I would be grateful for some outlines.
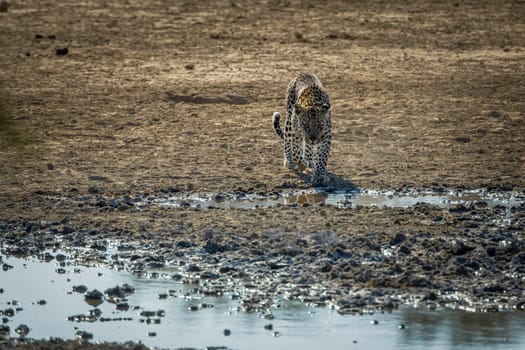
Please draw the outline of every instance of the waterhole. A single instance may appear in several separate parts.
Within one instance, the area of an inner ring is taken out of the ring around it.
[[[25,336],[35,339],[47,339],[52,336],[67,339],[81,338],[87,341],[133,341],[160,348],[185,349],[337,349],[349,348],[390,349],[394,348],[413,349],[429,348],[436,349],[460,348],[465,349],[522,349],[525,344],[525,316],[524,312],[472,313],[440,309],[432,310],[420,307],[402,306],[390,313],[367,313],[359,315],[341,315],[328,307],[318,308],[298,302],[277,300],[263,312],[239,312],[240,301],[228,293],[216,297],[200,294],[198,286],[176,282],[171,277],[173,271],[159,270],[140,276],[103,267],[87,267],[69,263],[67,257],[57,254],[55,259],[9,257],[0,255],[0,316],[3,321],[0,337],[0,348],[2,339]],[[86,297],[90,292],[95,297],[91,300]]]
[[[420,203],[434,205],[445,208],[461,205],[473,205],[493,207],[502,206],[509,208],[525,204],[525,194],[520,192],[489,192],[485,190],[445,191],[421,190],[397,191],[364,190],[342,191],[308,190],[300,191],[285,191],[277,193],[262,193],[258,194],[238,193],[196,194],[160,197],[150,200],[155,204],[173,207],[211,208],[233,208],[244,209],[276,207],[281,205],[294,206],[321,205],[334,206],[340,208],[354,208],[362,206],[368,206],[400,208],[410,207]]]

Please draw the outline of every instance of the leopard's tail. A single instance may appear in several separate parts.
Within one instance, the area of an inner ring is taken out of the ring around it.
[[[276,133],[281,139],[284,139],[284,133],[281,128],[280,125],[280,120],[281,116],[279,112],[274,112],[272,119],[273,121],[273,126]]]

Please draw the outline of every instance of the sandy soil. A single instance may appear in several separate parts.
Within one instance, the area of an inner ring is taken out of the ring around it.
[[[435,185],[476,187],[499,184],[523,186],[525,165],[525,87],[522,83],[525,76],[525,5],[520,1],[485,2],[448,1],[426,4],[419,2],[332,2],[328,4],[312,2],[270,1],[254,5],[244,2],[216,2],[212,5],[187,2],[138,1],[118,2],[19,1],[0,16],[1,38],[2,80],[7,106],[29,141],[23,153],[2,145],[0,173],[2,192],[17,199],[37,191],[62,193],[74,190],[84,194],[93,184],[111,192],[133,192],[156,191],[172,187],[201,191],[271,189],[292,184],[304,185],[302,179],[282,167],[282,144],[272,131],[271,116],[274,110],[283,112],[286,86],[298,71],[311,71],[321,78],[333,101],[334,145],[328,168],[337,183],[350,182],[360,187],[430,186]],[[248,99],[243,105],[173,102],[166,94],[216,97],[231,93]],[[68,47],[68,55],[58,56],[55,49]]]
[[[94,227],[103,232],[126,232],[135,237],[148,233],[170,240],[170,227],[188,226],[188,237],[199,241],[199,232],[210,228],[221,235],[239,235],[248,242],[265,241],[267,232],[288,232],[284,239],[300,232],[334,231],[342,243],[356,243],[348,237],[368,237],[379,245],[388,243],[401,231],[418,242],[421,252],[425,250],[424,233],[438,239],[451,235],[459,239],[467,232],[475,249],[459,253],[479,252],[479,260],[490,244],[481,239],[469,211],[461,212],[422,207],[406,210],[376,209],[339,211],[330,207],[285,208],[262,211],[221,210],[219,215],[210,211],[146,209],[114,210],[105,206],[74,207],[58,203],[52,198],[139,195],[181,192],[270,192],[288,188],[309,188],[308,177],[282,168],[283,145],[271,128],[272,112],[283,112],[287,84],[299,70],[318,74],[332,99],[334,140],[328,168],[334,188],[487,188],[522,190],[525,186],[525,3],[521,1],[366,1],[266,1],[255,4],[245,1],[216,1],[210,4],[191,1],[16,1],[0,18],[0,99],[5,113],[0,113],[0,219],[3,233],[34,223],[65,220],[78,232]],[[516,210],[514,224],[492,227],[490,221],[505,214],[481,208],[482,228],[516,242],[510,253],[519,265],[523,244],[524,210]],[[36,231],[21,229],[14,234],[23,237]],[[389,285],[400,289],[407,286],[406,281]],[[440,287],[438,282],[419,287]],[[374,287],[368,278],[362,286]],[[449,247],[447,255],[459,252]],[[56,52],[67,47],[65,56]]]

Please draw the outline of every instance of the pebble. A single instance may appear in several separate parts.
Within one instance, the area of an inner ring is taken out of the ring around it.
[[[119,303],[117,302],[124,301],[127,296],[135,292],[135,288],[127,284],[123,284],[122,286],[117,286],[110,288],[109,288],[104,291],[104,295],[112,302]]]
[[[0,325],[0,341],[4,340],[9,340],[10,338],[10,327],[6,325]]]
[[[82,331],[80,330],[76,332],[75,335],[76,338],[82,341],[87,341],[93,339],[93,334],[86,331]]]
[[[30,332],[30,328],[26,325],[24,324],[20,324],[15,330],[15,332],[19,334],[21,338],[23,338]]]
[[[500,118],[501,116],[501,114],[497,111],[491,111],[487,113],[487,117],[494,118]]]
[[[124,302],[120,302],[122,303],[117,303],[115,306],[116,309],[120,311],[128,311],[130,307],[128,303]]]
[[[3,315],[7,316],[8,317],[13,317],[15,314],[15,310],[11,308],[10,308],[3,310]]]
[[[79,285],[77,286],[73,286],[72,288],[73,292],[82,293],[80,294],[86,293],[88,288],[84,285]]]
[[[103,301],[103,293],[95,289],[93,290],[85,293],[85,300],[89,305],[96,306],[100,305]]]
[[[56,51],[56,55],[59,56],[64,56],[68,54],[69,52],[68,48],[66,47],[62,47],[64,48],[57,48]]]

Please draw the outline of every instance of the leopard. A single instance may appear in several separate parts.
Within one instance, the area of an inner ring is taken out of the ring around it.
[[[284,132],[281,128],[281,116],[280,112],[274,112],[272,118],[274,130],[278,137],[284,140],[284,167],[297,171],[303,172],[309,169],[313,170],[311,181],[313,185],[323,185],[328,183],[330,179],[327,174],[326,169],[330,153],[332,138],[331,115],[331,108],[330,99],[319,78],[314,74],[303,72],[297,75],[288,85],[286,96],[286,105],[287,111]]]

